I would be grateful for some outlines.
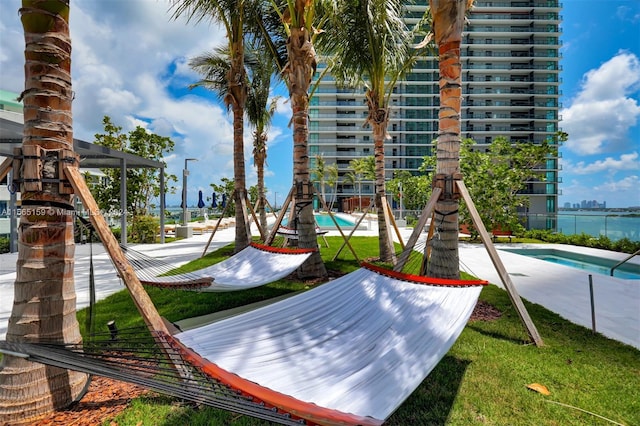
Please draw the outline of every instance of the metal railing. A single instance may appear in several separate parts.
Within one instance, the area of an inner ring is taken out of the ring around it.
[[[616,269],[628,261],[635,256],[639,254],[640,254],[640,250],[639,250],[634,253],[630,255],[626,258],[623,260],[619,262],[610,269],[610,276],[614,276],[614,273],[615,269]]]

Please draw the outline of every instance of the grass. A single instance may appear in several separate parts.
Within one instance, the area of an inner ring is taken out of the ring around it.
[[[640,351],[592,332],[586,328],[570,323],[539,305],[524,302],[545,343],[544,347],[539,348],[529,343],[527,334],[506,293],[495,286],[487,286],[479,297],[503,313],[496,321],[471,321],[450,351],[419,387],[388,420],[387,425],[600,425],[613,424],[640,425]],[[259,288],[231,293],[200,293],[147,289],[161,315],[172,321],[233,308],[306,288],[306,283],[283,280]],[[129,408],[114,420],[119,425],[266,425],[270,423],[210,408],[182,404],[172,398],[151,394],[132,401]],[[98,302],[96,308],[96,324],[100,327],[116,317],[119,327],[140,326],[142,322],[128,294],[124,290]],[[330,261],[341,242],[339,237],[329,238],[330,248],[320,248],[328,269],[350,272],[358,267],[349,251],[344,249],[339,260]],[[351,241],[357,253],[363,258],[374,257],[377,252],[377,239],[369,237],[353,237]],[[232,247],[228,246],[181,268],[193,270],[222,259],[232,253]],[[527,384],[540,383],[548,388],[552,394],[546,396],[528,389]],[[84,310],[79,312],[80,323],[84,324]]]

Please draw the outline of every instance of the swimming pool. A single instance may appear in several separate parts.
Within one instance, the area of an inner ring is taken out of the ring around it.
[[[335,224],[331,218],[328,214],[315,214],[314,217],[317,224],[320,228],[336,228]],[[347,228],[352,229],[355,225],[355,221],[351,221],[347,219],[337,215],[333,215],[336,221],[341,228]]]
[[[328,214],[314,214],[315,221],[318,226],[323,229],[337,229],[334,222]],[[348,229],[350,230],[354,228],[356,222],[344,217],[334,214],[333,216],[341,229]],[[367,229],[363,221],[357,229]],[[287,219],[283,220],[283,225],[287,225]]]
[[[610,270],[617,262],[616,260],[603,258],[554,249],[509,249],[507,251],[561,265],[583,270],[589,272],[610,276]],[[640,280],[640,265],[630,263],[626,263],[614,270],[614,277],[626,279]]]

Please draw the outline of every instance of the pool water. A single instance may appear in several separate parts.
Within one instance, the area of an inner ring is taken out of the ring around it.
[[[328,214],[314,214],[315,221],[318,227],[325,229],[337,229],[334,222]],[[355,221],[351,221],[341,216],[333,215],[340,228],[345,229],[352,229],[355,225]],[[287,220],[286,217],[283,221],[283,225],[287,225]],[[361,224],[358,229],[363,229],[365,225]]]
[[[553,249],[510,249],[509,251],[515,253],[557,264],[583,270],[589,272],[610,276],[610,270],[618,261]],[[624,264],[614,270],[614,277],[626,279],[640,280],[640,266],[636,264]]]
[[[329,215],[314,215],[315,220],[317,224],[320,228],[335,228],[335,224]],[[352,228],[355,226],[355,222],[351,221],[339,216],[335,215],[333,217],[341,228]]]

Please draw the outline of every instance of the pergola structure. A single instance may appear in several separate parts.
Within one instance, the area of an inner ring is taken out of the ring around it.
[[[120,168],[121,185],[120,200],[121,211],[124,212],[127,201],[126,171],[130,168],[155,168],[160,169],[160,187],[165,188],[164,164],[160,162],[73,138],[74,150],[80,157],[80,165],[82,169]],[[22,114],[0,110],[0,157],[14,157],[14,149],[22,147],[23,127]],[[17,252],[17,200],[16,193],[11,193],[9,202],[10,222],[10,252]],[[160,242],[164,244],[164,228],[165,206],[164,194],[160,196]],[[121,214],[121,244],[127,244],[127,225],[126,214]],[[10,183],[13,177],[12,171],[8,177]]]

